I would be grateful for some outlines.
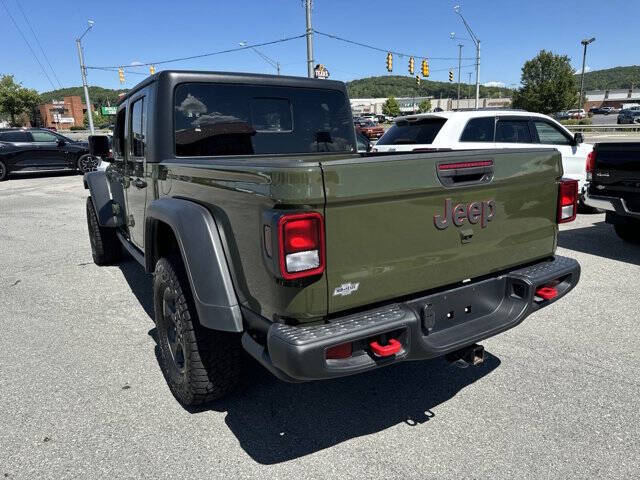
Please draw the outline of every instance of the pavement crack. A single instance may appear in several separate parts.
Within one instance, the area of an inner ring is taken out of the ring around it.
[[[13,287],[19,284],[20,282],[21,284],[21,280],[19,279],[17,280],[12,284],[11,283],[10,287]]]

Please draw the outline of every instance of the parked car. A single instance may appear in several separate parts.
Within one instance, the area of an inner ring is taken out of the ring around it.
[[[557,120],[564,120],[569,119],[569,115],[567,111],[562,111],[554,114],[553,117],[554,118]]]
[[[549,149],[496,151],[489,159],[486,152],[422,153],[361,158],[351,123],[345,85],[341,82],[292,77],[163,70],[129,90],[119,103],[114,138],[114,160],[105,172],[86,173],[86,211],[92,256],[97,265],[121,262],[125,250],[152,275],[158,359],[171,392],[184,405],[200,405],[224,396],[260,365],[280,379],[293,382],[327,379],[360,373],[402,362],[444,356],[456,364],[471,365],[482,363],[484,350],[475,343],[518,325],[528,316],[558,301],[579,282],[580,266],[575,260],[556,255],[558,224],[575,219],[577,184],[560,176],[560,154]],[[106,137],[91,136],[92,153],[100,157],[109,153]],[[96,309],[106,308],[120,296],[107,295]],[[245,351],[255,362],[244,361]]]
[[[615,112],[616,110],[614,107],[610,106],[605,106],[600,108],[601,112],[601,113],[605,115],[608,115]]]
[[[381,137],[385,132],[384,128],[367,119],[368,120],[361,121],[355,125],[356,129],[356,132],[361,133],[365,136],[370,139],[377,139]]]
[[[372,151],[377,152],[400,152],[451,149],[451,150],[543,147],[561,151],[564,176],[577,180],[582,196],[586,183],[585,161],[592,149],[592,145],[583,143],[582,134],[573,134],[557,121],[543,114],[512,110],[494,110],[482,111],[464,111],[421,114],[398,118],[395,122],[378,141]]]
[[[587,118],[587,115],[584,109],[573,109],[567,111],[568,118],[573,119],[582,119]]]
[[[640,143],[624,143],[597,143],[589,156],[586,167],[589,182],[585,201],[588,206],[606,211],[605,219],[607,223],[612,224],[619,237],[631,243],[640,244]]]
[[[629,124],[640,123],[640,110],[628,109],[621,111],[617,118],[617,124]]]
[[[22,129],[0,129],[0,180],[4,180],[13,172],[31,172],[51,170],[76,170],[82,173],[95,169],[97,162],[96,158],[89,154],[88,143],[72,140],[58,133],[42,128],[24,128]]]

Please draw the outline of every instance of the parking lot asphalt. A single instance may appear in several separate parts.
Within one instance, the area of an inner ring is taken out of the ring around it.
[[[354,377],[304,384],[283,384],[255,363],[245,388],[205,410],[187,411],[176,402],[166,385],[156,360],[150,279],[131,259],[118,266],[98,267],[92,263],[84,214],[86,193],[78,175],[17,177],[0,184],[0,450],[0,479],[139,478],[637,478],[640,471],[639,368],[640,360],[638,281],[640,277],[640,248],[619,241],[601,214],[579,216],[577,221],[561,228],[558,253],[578,259],[582,266],[582,282],[564,299],[528,318],[522,325],[483,343],[489,355],[480,368],[457,369],[440,360],[402,364]]]

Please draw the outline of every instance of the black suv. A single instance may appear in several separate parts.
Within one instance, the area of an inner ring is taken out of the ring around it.
[[[0,181],[6,179],[10,172],[32,172],[50,170],[76,170],[83,173],[94,169],[97,165],[96,159],[89,154],[88,143],[72,140],[48,129],[32,128],[22,129],[0,129]]]

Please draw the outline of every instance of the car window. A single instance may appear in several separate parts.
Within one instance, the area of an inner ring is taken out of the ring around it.
[[[125,120],[126,108],[121,108],[117,113],[114,131],[113,134],[113,148],[115,156],[124,157],[124,146]]]
[[[404,120],[397,122],[389,128],[376,144],[380,145],[423,144],[432,144],[444,124],[448,120],[444,118],[425,118],[417,121],[408,121]]]
[[[135,101],[130,108],[131,113],[130,124],[130,135],[131,155],[135,157],[143,157],[145,152],[146,121],[144,97]]]
[[[38,142],[56,142],[58,141],[58,137],[51,133],[43,131],[31,131],[31,134],[33,138],[33,141]]]
[[[529,128],[529,123],[528,119],[521,120],[503,119],[499,119],[496,126],[495,142],[508,143],[532,143],[532,140]]]
[[[539,139],[539,143],[543,144],[558,145],[570,145],[571,141],[562,131],[555,126],[547,122],[538,120],[533,121]]]
[[[342,92],[327,89],[293,88],[275,86],[218,84],[206,83],[185,83],[176,87],[174,101],[175,152],[179,156],[200,156],[302,153],[356,151],[353,126],[349,102]]]
[[[483,117],[470,119],[467,123],[460,138],[461,142],[494,142],[495,117],[491,116],[492,117]]]
[[[15,142],[31,142],[32,140],[31,136],[29,132],[19,131],[11,131],[5,132],[0,133],[0,141]]]

